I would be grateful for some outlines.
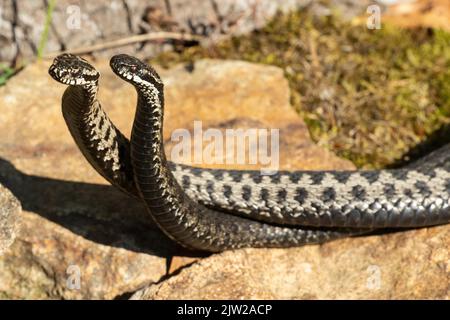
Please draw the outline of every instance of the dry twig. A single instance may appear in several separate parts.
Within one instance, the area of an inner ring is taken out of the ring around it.
[[[80,54],[84,54],[116,47],[124,46],[135,43],[158,40],[167,39],[183,41],[200,41],[200,37],[195,35],[178,33],[172,32],[154,32],[140,35],[136,35],[128,37],[97,44],[76,49],[72,49],[64,51],[56,52],[49,53],[44,55],[44,58],[53,58],[58,55],[69,52],[76,55]]]

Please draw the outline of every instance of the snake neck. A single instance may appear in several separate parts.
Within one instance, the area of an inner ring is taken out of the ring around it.
[[[147,191],[151,191],[152,198],[158,198],[159,202],[151,201],[148,203],[150,207],[157,206],[164,204],[170,207],[176,205],[172,202],[176,200],[178,206],[182,207],[182,197],[179,196],[182,192],[170,170],[167,170],[168,165],[164,151],[163,134],[164,108],[164,102],[163,89],[161,85],[161,88],[137,88],[138,98],[137,107],[133,129],[131,135],[131,151],[132,157],[138,165],[134,169],[140,181],[143,181],[145,186],[152,185],[155,187],[149,188],[140,188],[144,193],[144,199],[147,199]]]
[[[98,111],[95,105],[97,100],[98,86],[98,80],[93,83],[80,86],[69,86],[64,93],[62,100],[62,110],[64,116],[69,116],[73,118],[82,120],[93,116]]]
[[[98,87],[98,81],[82,86],[69,86],[64,93],[62,101],[62,111],[65,121],[74,140],[85,157],[94,168],[98,172],[111,183],[117,186],[123,191],[132,196],[136,196],[137,194],[132,173],[129,147],[127,139],[123,135],[113,124],[102,108],[97,99]]]
[[[138,95],[138,99],[134,125],[131,135],[133,141],[138,141],[138,144],[132,142],[132,152],[139,152],[139,159],[147,158],[146,162],[151,163],[151,167],[154,168],[154,179],[165,180],[169,178],[162,170],[166,165],[167,161],[164,151],[163,137],[164,103],[164,96],[155,88],[137,89]]]
[[[137,187],[142,198],[145,202],[155,222],[167,236],[177,242],[182,243],[177,235],[184,232],[186,225],[196,224],[198,220],[186,213],[186,199],[182,198],[183,193],[177,184],[171,172],[167,168],[166,157],[164,153],[163,134],[164,102],[163,89],[161,85],[161,88],[151,87],[136,87],[138,98],[136,113],[131,136],[131,155]],[[180,224],[180,230],[173,231],[172,228]],[[183,223],[177,223],[177,219],[183,220]],[[184,243],[183,246],[191,247]]]

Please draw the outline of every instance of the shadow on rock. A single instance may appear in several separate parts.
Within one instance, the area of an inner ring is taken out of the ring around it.
[[[450,124],[445,124],[438,129],[429,134],[425,140],[419,143],[413,147],[399,159],[389,166],[389,168],[397,168],[412,164],[416,161],[426,157],[431,153],[441,148],[450,143]]]
[[[112,186],[59,180],[24,174],[18,170],[7,160],[0,158],[0,183],[7,187],[20,201],[24,210],[36,213],[49,220],[60,225],[74,233],[96,243],[164,257],[168,257],[181,252],[185,255],[190,255],[165,236],[152,221],[144,206],[137,200],[123,194]]]

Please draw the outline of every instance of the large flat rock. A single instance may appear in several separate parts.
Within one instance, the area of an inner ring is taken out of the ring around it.
[[[123,195],[105,182],[86,162],[70,137],[60,112],[60,99],[65,88],[47,76],[48,63],[32,64],[0,90],[0,137],[0,180],[22,203],[23,211],[16,213],[23,225],[15,241],[0,258],[0,298],[110,298],[125,297],[142,287],[133,297],[146,299],[223,298],[285,298],[289,299],[342,298],[449,298],[449,227],[445,226],[381,235],[340,240],[322,245],[287,249],[251,249],[232,251],[209,256],[183,251],[164,236],[153,224],[140,202]],[[179,66],[167,71],[161,70],[166,87],[166,108],[165,136],[168,156],[173,145],[169,137],[175,129],[182,128],[193,131],[193,120],[201,120],[204,128],[280,128],[280,169],[353,169],[352,164],[313,144],[304,123],[290,107],[288,86],[280,69],[237,61],[202,60],[190,68]],[[113,120],[126,134],[130,131],[136,102],[134,89],[114,76],[109,70],[107,61],[96,61],[96,65],[102,73],[100,99]],[[169,274],[182,267],[180,272]]]
[[[284,249],[249,249],[227,252],[209,257],[183,270],[177,275],[163,282],[138,291],[132,298],[137,299],[449,299],[450,258],[448,253],[450,234],[450,228],[446,226],[410,231],[380,236],[373,236],[339,240],[318,246]]]
[[[202,254],[185,252],[165,237],[153,224],[141,203],[122,194],[109,185],[90,166],[78,150],[67,129],[60,111],[60,102],[65,87],[52,80],[47,73],[50,61],[30,65],[0,89],[0,182],[10,189],[22,204],[22,232],[18,234],[14,243],[0,258],[0,298],[93,298],[108,299],[125,296],[146,285],[158,282],[169,273],[201,258]],[[168,71],[161,71],[166,85],[166,111],[165,134],[168,155],[173,145],[170,141],[171,132],[178,128],[192,129],[194,120],[203,120],[203,128],[214,127],[221,129],[229,127],[280,128],[280,167],[285,169],[300,168],[310,169],[355,168],[352,164],[313,144],[304,123],[290,107],[288,85],[280,69],[236,61],[219,61],[205,60],[196,63],[192,70],[180,66]],[[126,133],[130,133],[136,102],[136,95],[133,88],[113,75],[106,60],[94,63],[102,73],[100,98],[111,119]]]

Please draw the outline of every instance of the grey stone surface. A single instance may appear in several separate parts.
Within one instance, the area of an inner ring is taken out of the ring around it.
[[[11,246],[15,239],[19,229],[19,215],[21,211],[21,206],[18,200],[14,197],[10,191],[0,184],[0,256]]]
[[[0,298],[18,298],[111,299],[136,290],[148,284],[158,282],[165,276],[203,256],[196,253],[185,253],[159,231],[140,202],[128,197],[109,185],[87,162],[80,153],[68,131],[61,114],[61,97],[66,87],[48,77],[48,63],[32,63],[0,89],[0,180],[22,203],[22,230],[11,247],[0,257]],[[351,163],[314,144],[311,140],[306,126],[289,104],[289,87],[281,69],[239,61],[202,60],[196,63],[192,73],[181,66],[160,72],[166,87],[166,105],[165,138],[170,141],[170,134],[177,128],[191,129],[194,120],[202,119],[203,127],[226,128],[231,124],[243,128],[255,125],[259,128],[273,127],[280,128],[280,167],[284,169],[297,168],[313,169],[354,168]],[[92,62],[100,72],[100,101],[117,126],[126,134],[130,132],[136,105],[135,88],[113,75],[106,58]],[[68,286],[68,282],[79,270],[80,288]],[[173,144],[168,142],[166,150],[168,157]]]
[[[345,17],[364,13],[367,6],[371,1],[349,1],[331,0],[326,4],[308,0],[176,0],[152,0],[148,1],[134,0],[91,1],[85,0],[58,0],[54,13],[45,52],[52,52],[76,48],[125,37],[136,34],[158,31],[168,31],[183,32],[206,36],[205,41],[213,41],[228,35],[244,33],[263,26],[278,10],[286,11],[304,7],[310,3],[318,14],[329,14],[334,7],[338,7]],[[11,61],[17,58],[30,58],[36,55],[45,22],[47,1],[43,0],[24,1],[0,0],[0,61]],[[142,57],[147,57],[166,49],[167,45],[160,41],[149,44],[135,44],[117,49],[94,53],[98,55],[110,55],[117,52],[137,54]]]
[[[450,237],[450,225],[429,228],[425,228],[383,235],[343,239],[321,245],[308,246],[286,249],[250,249],[227,252],[211,256],[183,269],[180,273],[160,283],[151,285],[135,293],[131,299],[306,299],[450,299],[450,257],[448,252]]]

